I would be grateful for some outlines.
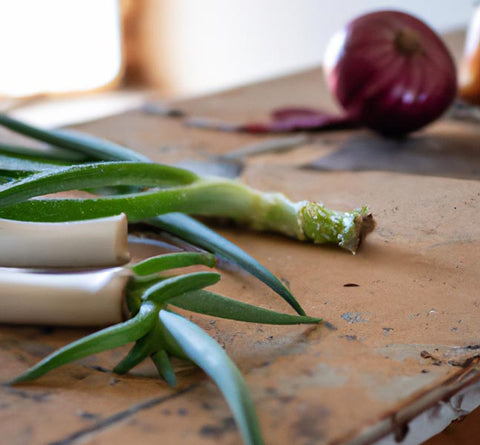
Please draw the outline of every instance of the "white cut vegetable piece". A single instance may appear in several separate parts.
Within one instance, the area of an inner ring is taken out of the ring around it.
[[[37,223],[0,219],[0,266],[11,267],[103,267],[125,264],[129,259],[128,240],[128,225],[126,216],[122,214],[116,216],[89,220],[58,223]]]
[[[77,326],[99,326],[112,324],[120,322],[124,319],[125,295],[128,282],[132,275],[129,269],[120,267],[96,271],[69,273],[45,273],[21,271],[12,269],[0,269],[0,322],[23,324]]]

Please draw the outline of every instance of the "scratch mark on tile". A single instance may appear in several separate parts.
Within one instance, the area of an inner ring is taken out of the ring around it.
[[[363,317],[361,313],[357,312],[356,313],[350,312],[345,313],[341,314],[341,318],[345,320],[350,323],[365,323],[369,321]]]
[[[170,400],[177,398],[199,386],[197,384],[193,384],[175,393],[162,397],[156,397],[137,404],[104,419],[90,426],[75,432],[57,441],[49,443],[49,445],[69,445],[114,425],[132,416],[141,411],[150,409]]]

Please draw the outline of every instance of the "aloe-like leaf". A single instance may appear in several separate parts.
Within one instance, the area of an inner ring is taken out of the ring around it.
[[[286,301],[299,315],[306,315],[303,309],[288,289],[284,286],[282,282],[260,263],[244,251],[234,244],[199,222],[183,214],[177,213],[171,213],[159,216],[149,221],[151,225],[171,233],[208,251],[215,253],[221,257],[238,265],[266,284]]]
[[[176,252],[152,257],[131,266],[132,271],[137,275],[141,276],[145,276],[171,269],[191,266],[196,265],[205,265],[209,267],[214,267],[215,263],[215,255],[205,252]]]
[[[288,314],[270,310],[225,297],[221,295],[204,290],[197,290],[174,297],[169,303],[174,306],[191,311],[211,316],[240,321],[266,324],[287,325],[308,323],[313,324],[320,323],[323,319],[314,317]]]
[[[217,283],[221,278],[220,274],[209,272],[196,272],[194,273],[171,277],[161,281],[149,287],[142,295],[142,300],[147,301],[151,301],[157,304],[160,304],[178,295],[191,291],[200,289]]]
[[[128,310],[132,315],[137,313],[142,302],[142,297],[146,290],[153,285],[162,281],[169,278],[156,275],[154,275],[143,277],[133,275],[129,281],[127,286],[126,301]]]
[[[56,192],[77,189],[108,186],[129,185],[159,187],[165,187],[189,184],[198,179],[197,175],[186,170],[160,164],[125,162],[102,162],[64,167],[35,174],[17,182],[5,186],[0,189],[0,206],[7,206],[33,197]]]
[[[153,352],[151,338],[151,332],[143,337],[137,340],[125,358],[118,364],[114,367],[113,371],[118,374],[124,374],[136,366],[141,362]]]
[[[254,405],[245,382],[240,372],[221,346],[200,328],[183,317],[168,311],[161,310],[159,316],[166,329],[169,331],[188,358],[205,371],[219,387],[231,409],[245,443],[249,445],[259,445],[264,444]]]
[[[54,130],[42,129],[10,117],[4,114],[0,114],[0,125],[16,132],[61,148],[63,148],[82,153],[97,159],[112,160],[127,160],[145,162],[149,160],[146,157],[132,150],[109,141],[96,137],[71,131]]]
[[[176,384],[176,378],[174,370],[172,364],[168,355],[165,350],[161,349],[150,356],[157,369],[159,373],[167,383],[170,387],[174,387]]]
[[[125,322],[106,328],[74,342],[58,350],[41,361],[36,365],[25,372],[13,380],[10,384],[14,384],[35,379],[60,366],[90,355],[121,346],[125,344],[136,340],[142,337],[151,330],[157,318],[157,309],[155,305],[150,303],[144,303],[135,317]]]

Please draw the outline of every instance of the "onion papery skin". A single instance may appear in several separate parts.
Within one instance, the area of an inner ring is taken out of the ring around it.
[[[367,127],[386,135],[400,136],[418,130],[441,116],[455,98],[457,91],[456,69],[450,53],[438,35],[424,23],[411,15],[397,11],[380,11],[364,15],[352,21],[331,39],[327,49],[324,66],[329,87],[348,115],[357,119]]]

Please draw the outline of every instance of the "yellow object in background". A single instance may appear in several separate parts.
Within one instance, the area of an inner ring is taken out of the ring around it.
[[[480,104],[480,5],[476,5],[471,21],[468,27],[463,58],[460,65],[459,72],[459,96],[466,102],[473,104]]]

